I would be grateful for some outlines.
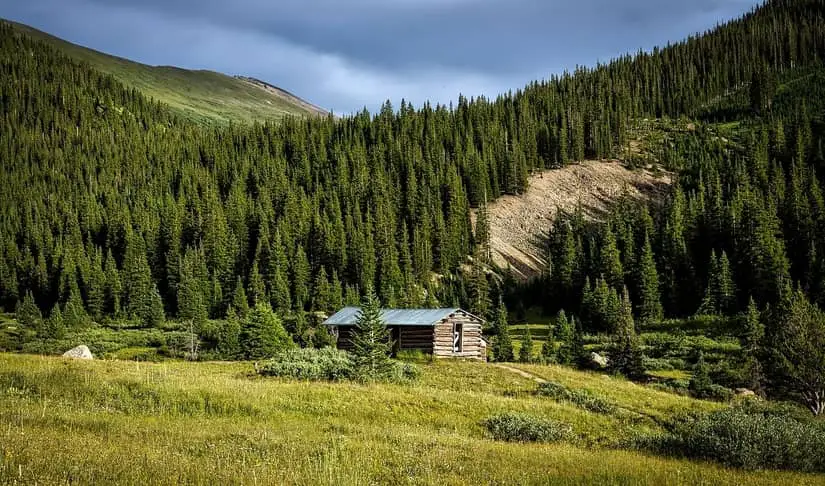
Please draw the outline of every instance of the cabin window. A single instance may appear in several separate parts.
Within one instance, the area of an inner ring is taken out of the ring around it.
[[[463,339],[463,325],[459,323],[454,323],[453,328],[453,352],[457,353],[462,351]]]

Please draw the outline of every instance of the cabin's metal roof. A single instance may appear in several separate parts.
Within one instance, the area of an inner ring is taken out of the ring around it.
[[[455,308],[440,308],[438,309],[381,309],[381,317],[386,325],[429,326],[433,326],[440,321],[461,309]],[[324,321],[324,325],[337,326],[341,326],[354,325],[360,312],[360,307],[345,307]]]

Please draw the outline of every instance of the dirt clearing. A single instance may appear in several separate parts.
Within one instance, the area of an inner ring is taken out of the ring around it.
[[[669,174],[655,175],[647,170],[628,170],[621,163],[614,161],[586,161],[562,169],[542,171],[531,176],[527,192],[518,196],[504,196],[489,205],[491,249],[494,263],[505,269],[509,267],[516,278],[525,279],[538,275],[545,266],[544,239],[559,209],[571,211],[581,204],[586,217],[597,219],[603,216],[609,204],[624,194],[637,199],[647,199],[663,195],[672,182]]]

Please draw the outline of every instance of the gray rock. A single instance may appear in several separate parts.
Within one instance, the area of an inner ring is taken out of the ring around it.
[[[589,360],[592,366],[598,368],[606,368],[609,363],[609,359],[595,352],[591,352]]]
[[[62,356],[69,358],[90,360],[94,359],[94,356],[86,345],[80,345],[65,352]]]
[[[754,398],[758,398],[755,392],[749,389],[745,388],[735,388],[735,393],[737,397]]]

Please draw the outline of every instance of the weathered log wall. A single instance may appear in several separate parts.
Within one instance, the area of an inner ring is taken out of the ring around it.
[[[431,353],[438,357],[456,357],[486,360],[486,346],[482,339],[482,327],[483,321],[463,311],[458,311],[433,326],[388,326],[393,340],[395,341],[394,350],[420,350],[426,353]],[[354,330],[354,326],[339,326],[337,330],[338,334],[337,348],[347,350],[352,350],[352,337]],[[456,325],[462,325],[461,351],[454,351],[453,342],[453,333]]]
[[[435,326],[435,331],[433,353],[438,357],[458,357],[480,359],[486,359],[486,349],[482,342],[482,321],[460,310]],[[453,341],[453,333],[457,324],[462,325],[461,351],[454,352]]]
[[[392,338],[395,342],[394,349],[399,350],[408,350],[417,349],[427,353],[433,353],[433,327],[427,326],[388,326]],[[337,345],[339,349],[352,350],[352,336],[354,332],[354,326],[339,326]]]

